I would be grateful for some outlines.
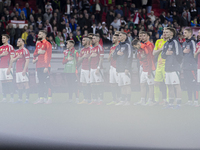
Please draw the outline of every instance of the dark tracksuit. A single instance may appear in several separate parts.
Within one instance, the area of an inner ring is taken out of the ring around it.
[[[186,49],[184,48],[190,49],[190,52],[188,53],[183,53],[183,62],[182,66],[184,78],[184,80],[188,95],[188,100],[191,101],[192,101],[192,94],[194,94],[194,99],[197,100],[198,100],[197,83],[196,71],[197,69],[197,62],[195,58],[194,59],[194,54],[196,50],[196,41],[193,37],[189,39],[188,39],[183,43],[182,50]]]

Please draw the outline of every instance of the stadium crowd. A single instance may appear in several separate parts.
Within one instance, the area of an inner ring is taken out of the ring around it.
[[[160,8],[167,9],[170,11],[164,11],[159,16],[155,16],[153,11],[151,11],[152,7],[152,0],[144,0],[140,1],[134,0],[77,0],[38,0],[36,1],[37,7],[37,11],[30,8],[27,2],[25,6],[21,6],[17,3],[12,3],[8,0],[4,1],[6,2],[0,1],[0,15],[1,19],[0,24],[0,35],[7,33],[10,37],[10,44],[16,47],[16,40],[21,37],[25,40],[25,47],[27,47],[30,52],[34,52],[37,36],[39,30],[46,30],[48,34],[47,37],[53,47],[53,50],[61,52],[66,48],[66,41],[70,39],[75,41],[75,46],[80,52],[82,38],[90,33],[96,34],[96,33],[100,34],[101,40],[101,45],[106,49],[112,46],[112,38],[115,31],[117,30],[126,32],[130,41],[138,37],[139,31],[144,30],[150,33],[150,41],[155,44],[156,40],[159,39],[162,34],[164,27],[173,27],[179,29],[179,36],[182,41],[182,30],[179,28],[186,26],[191,26],[196,27],[200,25],[200,19],[198,15],[199,14],[200,2],[193,0],[181,0],[177,1],[173,0],[160,0]],[[25,20],[29,23],[22,30],[17,23],[16,27],[8,21],[10,20]],[[13,10],[10,10],[12,4],[14,5]]]
[[[103,101],[103,84],[104,82],[103,61],[105,49],[110,49],[108,60],[110,61],[109,82],[114,100],[106,105],[130,105],[131,97],[131,89],[132,61],[134,56],[138,59],[141,93],[141,100],[134,105],[157,105],[161,104],[168,108],[180,108],[182,101],[182,91],[180,85],[180,72],[182,71],[188,95],[188,100],[187,105],[199,106],[198,101],[198,86],[197,82],[200,82],[200,60],[198,39],[200,36],[200,31],[197,37],[193,34],[193,30],[186,26],[199,26],[193,20],[198,22],[196,6],[198,1],[182,1],[183,5],[177,6],[175,1],[170,0],[167,6],[166,0],[160,1],[161,8],[170,7],[166,17],[164,11],[158,18],[151,12],[152,1],[150,0],[132,3],[132,1],[115,1],[117,8],[112,5],[113,1],[90,1],[84,0],[79,2],[67,0],[63,5],[61,1],[55,0],[50,3],[49,1],[44,5],[44,1],[37,1],[38,7],[38,13],[36,13],[30,8],[28,2],[22,11],[16,3],[12,13],[15,20],[27,19],[29,26],[25,26],[22,33],[17,24],[15,30],[12,24],[6,24],[10,17],[6,1],[2,14],[1,27],[2,45],[0,48],[0,79],[2,82],[3,102],[7,101],[6,94],[11,94],[11,102],[13,102],[13,72],[15,75],[19,98],[18,102],[22,102],[22,97],[24,90],[26,94],[26,102],[29,102],[29,86],[28,69],[30,52],[33,52],[33,63],[36,63],[36,81],[38,84],[38,99],[34,104],[47,103],[52,103],[52,93],[49,79],[51,67],[50,63],[52,55],[52,49],[63,52],[64,56],[62,61],[68,82],[70,86],[69,91],[69,98],[71,102],[73,94],[75,92],[78,104],[93,104],[102,105]],[[84,97],[83,101],[79,102],[76,79],[80,80]],[[101,22],[103,12],[107,12],[106,18],[106,22]],[[77,68],[81,67],[80,77],[77,77]],[[14,62],[16,62],[16,68],[14,73],[12,68]],[[162,90],[162,101],[159,94]],[[18,47],[17,51],[12,47]],[[196,11],[195,15],[191,14]],[[188,6],[192,6],[189,10]],[[183,16],[180,19],[179,15]]]

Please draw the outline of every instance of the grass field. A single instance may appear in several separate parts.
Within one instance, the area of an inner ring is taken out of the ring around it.
[[[49,105],[45,104],[36,105],[32,104],[37,97],[34,93],[31,97],[30,104],[18,104],[0,103],[0,145],[5,147],[9,145],[20,146],[24,144],[35,146],[39,146],[46,143],[51,149],[51,145],[73,145],[82,147],[85,146],[91,146],[95,147],[102,146],[121,149],[130,148],[147,148],[158,149],[162,148],[185,149],[200,149],[200,108],[185,106],[178,110],[162,109],[162,106],[119,106],[109,106],[103,105],[101,106],[79,105],[67,102],[68,94],[53,94],[53,103]],[[134,92],[132,95],[132,99],[131,103],[135,102],[139,100],[139,92]],[[111,93],[105,93],[104,98],[105,104],[111,100]],[[183,93],[183,99],[186,103],[186,93]],[[79,98],[83,98],[81,94]]]

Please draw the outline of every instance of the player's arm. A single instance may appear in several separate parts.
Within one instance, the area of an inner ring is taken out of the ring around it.
[[[7,76],[8,74],[9,76],[10,72],[13,62],[14,55],[10,55],[10,61],[9,66],[7,72]]]
[[[161,52],[161,57],[164,59],[168,58],[167,57],[166,53],[168,49],[163,46],[164,47],[162,53]],[[166,43],[165,42],[165,44],[166,44]]]
[[[38,57],[33,58],[33,61],[32,61],[34,65],[38,60]]]
[[[127,75],[130,71],[132,63],[132,50],[130,44],[128,44],[128,49],[127,47],[128,51],[128,55],[127,62],[125,66],[125,72]]]
[[[200,52],[200,48],[198,44],[196,46],[196,50],[194,54],[194,58],[196,58]]]
[[[16,62],[18,59],[22,58],[22,55],[18,55],[17,57],[13,57],[12,61],[10,62],[12,63]]]
[[[1,55],[0,53],[0,57],[2,57],[8,55],[8,54],[7,50],[5,53],[4,51]]]
[[[113,59],[115,59],[116,60],[119,55],[117,54],[120,49],[120,46],[118,45],[115,50],[113,54],[112,55]]]
[[[27,58],[25,60],[24,70],[23,68],[22,75],[24,76],[28,67],[30,60],[31,59]]]
[[[45,65],[44,73],[47,73],[48,72],[48,68],[50,65],[50,63],[52,55],[52,47],[50,43],[47,43],[46,46],[45,59],[44,58],[45,63],[44,67]]]

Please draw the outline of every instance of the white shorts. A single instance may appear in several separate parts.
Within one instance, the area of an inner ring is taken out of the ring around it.
[[[154,72],[151,73],[150,77],[148,77],[148,72],[144,72],[142,71],[140,78],[140,83],[147,83],[149,85],[153,85],[154,83]]]
[[[36,83],[39,83],[38,74],[37,76],[37,72],[36,70],[35,75]]]
[[[8,68],[0,68],[0,81],[8,80],[12,80],[13,78],[13,70],[11,67],[11,71],[9,75],[7,75],[7,72]]]
[[[81,69],[80,78],[80,82],[83,83],[90,83],[90,78],[89,77],[90,73],[89,70],[85,70]]]
[[[113,83],[118,83],[119,82],[119,78],[116,71],[116,70],[117,69],[112,66],[110,66],[109,75],[109,82],[115,84]]]
[[[22,74],[22,72],[17,72],[16,75],[16,83],[20,83],[27,82],[29,81],[28,74],[27,72],[24,77]]]
[[[170,85],[180,84],[179,73],[180,72],[166,72],[165,77],[165,84]]]
[[[123,86],[132,84],[131,83],[131,78],[130,74],[128,75],[125,74],[125,72],[121,72],[123,73],[118,73],[118,80],[119,78],[118,86]]]
[[[104,82],[103,75],[103,71],[101,68],[100,71],[99,75],[95,75],[97,74],[95,73],[97,69],[91,69],[90,72],[90,83],[97,83]]]

